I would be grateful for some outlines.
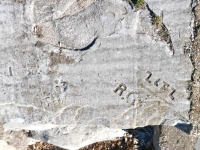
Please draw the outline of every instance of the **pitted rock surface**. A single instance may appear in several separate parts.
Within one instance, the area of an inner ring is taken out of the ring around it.
[[[190,104],[188,88],[193,70],[192,64],[189,57],[184,54],[185,43],[190,41],[192,31],[191,22],[193,17],[190,13],[192,9],[188,0],[182,1],[175,1],[167,0],[160,3],[155,0],[146,0],[150,8],[157,14],[163,12],[163,22],[168,30],[173,44],[174,52],[172,52],[168,44],[156,35],[156,30],[152,24],[151,12],[146,8],[142,9],[131,8],[127,1],[117,0],[47,0],[27,0],[23,3],[3,0],[0,3],[0,40],[0,86],[0,122],[4,122],[4,130],[16,130],[20,129],[31,130],[32,137],[38,140],[42,140],[67,149],[76,149],[98,141],[107,140],[122,136],[125,132],[121,129],[141,127],[149,125],[165,125],[174,126],[179,123],[189,124],[189,116]]]

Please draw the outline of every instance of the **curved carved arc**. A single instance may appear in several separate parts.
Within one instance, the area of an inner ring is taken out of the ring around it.
[[[127,102],[127,104],[129,100],[128,99],[130,95],[135,94],[139,94],[137,92],[131,91],[133,92],[129,92],[126,96]],[[134,100],[130,102],[132,103],[128,103],[131,105],[135,105],[135,101],[137,100],[133,99]]]

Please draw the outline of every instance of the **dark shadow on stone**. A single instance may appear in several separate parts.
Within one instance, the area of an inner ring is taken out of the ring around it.
[[[193,127],[192,124],[191,124],[177,123],[179,124],[175,125],[175,127],[184,132],[188,134],[190,134],[191,131]]]
[[[91,48],[95,43],[97,39],[96,37],[89,45],[84,48],[80,49],[77,49],[77,51],[80,50],[81,51],[85,51]]]
[[[37,136],[36,131],[32,130],[29,131],[29,136],[27,137],[35,138]]]
[[[137,139],[139,140],[139,144],[138,145],[139,149],[146,150],[153,150],[155,149],[153,143],[154,130],[154,126],[149,125],[149,126],[134,128],[136,129],[122,129],[127,132]]]
[[[47,142],[49,139],[49,135],[48,131],[44,131],[42,134],[42,136],[43,140]]]

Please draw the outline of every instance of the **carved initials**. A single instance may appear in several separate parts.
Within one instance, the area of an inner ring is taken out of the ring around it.
[[[119,89],[120,91],[119,96],[121,96],[124,90],[125,92],[126,88],[126,85],[123,83],[122,83],[114,90],[115,94]]]
[[[116,92],[120,91],[119,94],[120,97],[122,95],[124,91],[126,91],[127,88],[125,84],[123,83],[121,83],[114,91],[114,93],[118,93]],[[162,88],[161,86],[160,91],[164,91],[167,90],[168,92],[168,87],[170,86],[167,82],[163,81],[162,84]],[[168,94],[171,99],[174,100],[173,94],[177,91],[172,87],[171,86],[171,90],[169,94]],[[153,74],[149,71],[145,72],[149,75],[144,79],[149,83],[151,83],[151,81],[149,80],[152,75]],[[132,91],[133,92],[129,92],[126,96],[127,102],[128,104],[128,99],[131,94],[138,94],[136,93]],[[157,80],[153,82],[155,86],[159,87],[158,86],[158,81],[159,83],[161,79],[158,78]],[[135,101],[134,99],[131,103],[134,105]],[[190,92],[190,98],[191,96],[192,92],[191,94]],[[124,99],[124,97],[121,98]]]
[[[149,75],[144,79],[149,83],[151,83],[151,81],[149,80],[152,74],[150,71],[145,72]]]

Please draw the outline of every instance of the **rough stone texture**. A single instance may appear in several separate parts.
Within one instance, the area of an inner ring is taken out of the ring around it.
[[[194,24],[194,39],[191,43],[191,44],[187,46],[187,51],[189,51],[190,56],[195,69],[194,68],[193,79],[193,84],[191,84],[191,88],[193,92],[193,93],[191,96],[191,101],[192,101],[191,105],[191,109],[189,113],[190,115],[190,120],[193,125],[193,127],[192,134],[196,136],[198,139],[198,137],[200,134],[200,125],[199,127],[200,119],[199,120],[200,112],[200,105],[199,107],[200,101],[200,86],[199,82],[200,72],[199,66],[200,58],[199,56],[200,52],[200,47],[199,42],[200,38],[199,33],[199,17],[200,13],[199,8],[200,4],[198,1],[195,6],[194,4],[194,17],[195,15]]]
[[[126,130],[127,133],[124,136],[111,141],[107,141],[97,142],[93,144],[86,146],[80,149],[81,150],[92,150],[90,149],[97,150],[103,150],[107,149],[116,150],[136,150],[140,149],[145,150],[155,150],[154,146],[153,145],[153,139],[154,127],[153,126],[149,126],[145,127]]]
[[[48,143],[42,142],[38,142],[32,145],[29,145],[27,149],[28,150],[64,150],[66,149],[60,148],[58,147]]]
[[[187,97],[191,94],[187,91],[191,78],[193,67],[188,56],[183,53],[185,43],[190,41],[192,30],[191,24],[192,18],[190,0],[184,0],[175,1],[167,0],[163,1],[151,0],[146,1],[150,9],[159,15],[162,11],[163,21],[170,34],[174,50],[172,51],[169,45],[156,34],[156,29],[152,24],[152,18],[148,9],[131,9],[127,2],[120,0],[70,0],[28,0],[21,2],[16,1],[0,0],[0,41],[0,74],[1,78],[0,83],[0,122],[5,122],[4,127],[5,131],[20,129],[30,130],[33,138],[54,144],[64,148],[76,149],[97,141],[108,140],[124,134],[121,129],[134,128],[149,125],[167,125],[174,126],[179,123],[189,124],[190,102]],[[120,87],[123,91],[120,95]]]
[[[158,140],[155,140],[154,145],[157,145],[157,148],[155,149],[160,150],[193,150],[194,148],[193,142],[191,136],[174,127],[166,126],[158,126],[156,127],[155,128],[155,136],[157,136]],[[156,139],[155,137],[153,138]]]

